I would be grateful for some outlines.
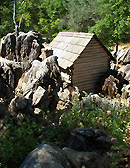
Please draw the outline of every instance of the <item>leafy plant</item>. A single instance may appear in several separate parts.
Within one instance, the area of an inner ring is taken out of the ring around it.
[[[97,9],[97,15],[98,13],[101,17],[101,19],[98,19],[96,23],[93,27],[91,27],[89,31],[91,32],[95,32],[100,38],[102,41],[107,47],[111,45],[116,44],[116,51],[118,51],[118,46],[120,42],[125,42],[129,41],[129,34],[130,32],[128,27],[130,26],[130,19],[129,15],[130,13],[130,9],[129,5],[128,0],[123,0],[117,1],[113,0],[109,1],[105,0],[97,0],[99,1],[99,5]]]
[[[111,159],[114,168],[118,167],[122,164],[122,160],[126,158],[126,157],[130,157],[130,141],[129,136],[130,138],[130,107],[126,107],[120,106],[118,110],[116,109],[110,109],[110,105],[102,106],[102,102],[97,103],[95,98],[91,98],[87,104],[85,108],[79,108],[79,103],[76,99],[72,103],[72,107],[68,107],[66,110],[62,111],[62,114],[55,113],[55,114],[43,114],[38,116],[37,119],[30,119],[30,121],[22,122],[24,121],[19,121],[16,126],[12,118],[6,117],[5,122],[5,127],[4,125],[5,130],[0,134],[0,164],[1,168],[6,168],[10,167],[10,165],[14,168],[19,167],[29,152],[30,152],[40,143],[49,141],[54,143],[58,146],[62,148],[62,147],[66,146],[71,134],[75,128],[80,127],[88,127],[98,128],[105,131],[110,137],[116,141],[116,144],[112,148],[109,154],[108,154]],[[85,94],[84,99],[86,99],[89,95],[89,98],[92,97],[85,92],[83,93]]]
[[[130,142],[129,138],[130,132],[130,121],[129,123],[130,117],[130,108],[124,107],[122,106],[117,110],[114,108],[110,110],[110,106],[108,104],[104,107],[103,107],[101,102],[97,104],[96,99],[92,98],[85,109],[79,109],[78,106],[77,102],[74,103],[72,109],[66,110],[62,116],[61,120],[61,124],[66,125],[72,131],[74,128],[79,127],[91,127],[98,128],[107,132],[108,135],[117,142],[113,147],[111,152],[113,153],[111,157],[111,158],[114,168],[120,163],[121,158],[125,157],[124,156],[124,151],[128,151],[130,147]],[[86,97],[89,96],[84,92],[86,95]]]
[[[40,132],[42,128],[42,124],[37,126],[36,122],[32,120],[31,121],[21,122],[19,121],[17,125],[15,124],[14,123],[12,118],[8,119],[9,118],[5,118],[5,129],[2,134],[1,132],[0,139],[0,164],[2,168],[9,167],[10,167],[11,164],[11,167],[16,168],[20,165],[27,155],[30,152],[39,144],[38,139],[35,138]]]

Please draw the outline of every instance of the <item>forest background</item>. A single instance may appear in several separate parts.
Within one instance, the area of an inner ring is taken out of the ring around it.
[[[15,19],[17,23],[19,22],[25,9],[25,12],[22,19],[20,31],[28,32],[30,30],[35,30],[42,34],[45,38],[53,38],[61,31],[71,31],[78,32],[95,33],[99,37],[106,47],[115,44],[118,49],[118,44],[121,42],[125,43],[129,42],[130,38],[130,0],[16,0],[16,14]],[[15,30],[13,19],[13,10],[14,0],[2,0],[0,3],[0,38],[1,38],[8,33]]]

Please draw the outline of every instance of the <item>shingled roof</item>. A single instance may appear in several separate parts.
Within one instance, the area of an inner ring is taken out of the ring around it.
[[[83,51],[89,43],[93,37],[101,44],[104,49],[108,52],[108,51],[105,47],[97,37],[97,36],[92,33],[73,32],[72,32],[60,32],[49,45],[48,47],[53,49],[53,54],[57,56],[58,56],[58,60],[59,66],[60,66],[65,69],[72,66],[73,64]]]

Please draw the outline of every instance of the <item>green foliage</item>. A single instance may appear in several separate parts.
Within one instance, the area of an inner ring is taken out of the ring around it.
[[[57,34],[60,30],[58,26],[61,18],[62,18],[65,13],[65,8],[63,6],[63,1],[61,0],[53,0],[49,1],[47,0],[43,0],[41,4],[40,5],[38,15],[38,19],[39,17],[38,23],[37,30],[43,34],[44,34],[44,36],[48,37],[52,37],[57,35]]]
[[[65,17],[61,20],[60,26],[62,26],[64,30],[64,28],[65,28],[70,31],[84,32],[88,32],[88,29],[95,24],[95,19],[99,18],[97,17],[99,16],[95,16],[94,13],[95,9],[98,4],[97,0],[85,1],[87,0],[75,0],[73,1],[67,0],[64,4],[65,7],[67,12],[66,13]]]
[[[22,31],[26,32],[30,30],[37,30],[37,27],[39,19],[38,15],[40,7],[41,2],[40,0],[34,1],[36,0],[31,0],[29,1],[27,0],[27,5],[25,13],[23,19],[22,23],[21,28]]]
[[[49,126],[47,130],[43,132],[41,138],[43,139],[42,142],[51,142],[55,143],[58,147],[62,148],[66,146],[67,146],[69,138],[70,138],[70,133],[71,133],[69,129],[68,125],[65,124],[65,123],[61,125],[58,124],[58,123],[54,123],[50,126]]]
[[[66,11],[63,5],[63,2],[65,1],[59,0],[36,0],[38,1],[32,0],[27,0],[25,1],[21,0],[17,0],[16,3],[16,23],[18,24],[23,13],[25,6],[26,6],[25,14],[24,15],[21,24],[21,29],[19,30],[26,32],[30,30],[34,30],[38,31],[42,34],[47,37],[51,37],[56,35],[59,31],[61,31],[60,27],[58,26],[61,18],[65,15]],[[13,14],[13,1],[8,0],[3,2],[0,4],[0,33],[1,37],[6,34],[14,31]]]
[[[130,8],[128,0],[119,0],[121,1],[113,0],[109,1],[105,0],[99,0],[100,5],[99,6],[97,9],[97,14],[100,14],[101,18],[101,19],[96,22],[95,26],[91,27],[89,31],[91,32],[95,32],[100,38],[106,46],[110,46],[110,44],[112,45],[113,43],[117,44],[117,48],[120,41],[121,42],[128,42],[129,40],[130,28],[129,30],[130,24]]]
[[[4,35],[8,33],[9,32],[13,32],[14,27],[13,24],[12,16],[13,12],[13,4],[11,0],[7,0],[5,1],[6,0],[0,2],[0,38]]]
[[[30,152],[39,144],[37,139],[34,137],[39,134],[42,129],[42,125],[39,125],[37,126],[36,122],[32,120],[31,121],[21,122],[19,121],[17,125],[13,123],[15,122],[12,120],[14,119],[6,117],[8,118],[5,118],[5,131],[2,132],[0,136],[0,165],[2,168],[9,167],[17,168],[23,161],[29,152]]]
[[[128,156],[128,151],[130,148],[130,139],[129,141],[130,133],[130,107],[119,107],[119,110],[110,110],[110,106],[102,107],[102,103],[97,103],[94,98],[89,101],[84,109],[81,108],[79,109],[78,101],[76,99],[72,103],[72,107],[68,108],[61,113],[49,114],[40,115],[35,118],[29,119],[30,121],[27,120],[26,122],[20,121],[16,124],[13,118],[6,116],[4,124],[4,129],[2,133],[1,131],[0,138],[0,164],[1,168],[11,168],[10,167],[16,168],[20,166],[20,165],[28,154],[30,152],[39,144],[43,142],[47,142],[49,141],[54,143],[58,146],[62,148],[62,147],[67,146],[70,135],[76,127],[98,128],[105,131],[109,136],[118,142],[112,147],[111,153],[112,153],[110,157],[112,161],[114,168],[116,168],[120,162],[125,152]],[[84,91],[85,96],[84,99],[88,96]]]
[[[89,32],[95,32],[99,36],[103,43],[107,46],[114,43],[118,44],[120,42],[125,42],[129,41],[129,37],[130,31],[129,29],[130,25],[130,9],[128,0],[118,0],[120,1],[114,0],[109,1],[107,0],[93,0],[89,1],[83,0],[72,0],[74,1],[66,0],[25,0],[27,1],[20,0],[16,0],[16,22],[18,23],[21,17],[26,3],[26,9],[21,24],[21,31],[26,32],[30,30],[35,30],[42,34],[46,37],[51,38],[56,36],[59,31],[66,31]],[[5,0],[0,2],[0,37],[14,31],[13,14],[13,1],[9,0]]]
[[[66,139],[71,136],[70,135],[70,130],[65,127],[65,125],[60,125],[55,121],[53,124],[51,120],[51,116],[47,115],[43,119],[41,115],[40,116],[36,116],[36,118],[29,118],[29,120],[24,121],[20,121],[16,124],[14,119],[11,117],[7,116],[4,120],[4,130],[1,130],[0,137],[0,167],[3,168],[18,168],[22,163],[27,155],[38,145],[44,142],[52,142],[59,146],[59,147],[63,147],[67,145]]]
[[[102,103],[99,103],[97,104],[95,99],[91,99],[89,103],[88,101],[87,107],[84,109],[78,109],[78,105],[77,102],[74,103],[72,109],[66,110],[62,116],[61,121],[60,119],[61,125],[65,125],[65,127],[70,129],[71,131],[72,132],[75,128],[80,127],[85,127],[89,128],[91,127],[98,128],[106,132],[109,136],[117,141],[117,143],[113,146],[111,159],[113,164],[114,168],[118,165],[124,155],[124,151],[127,153],[130,147],[130,142],[129,138],[130,134],[130,121],[129,123],[130,117],[130,108],[123,107],[119,107],[118,111],[114,109],[109,111],[110,107],[108,104],[106,107],[102,108]]]

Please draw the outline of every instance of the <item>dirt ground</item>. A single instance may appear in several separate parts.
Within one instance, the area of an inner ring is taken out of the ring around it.
[[[130,47],[130,43],[120,43],[119,46],[119,50],[124,50],[125,51]],[[114,46],[112,47],[110,48],[115,51],[116,50],[116,46]]]

